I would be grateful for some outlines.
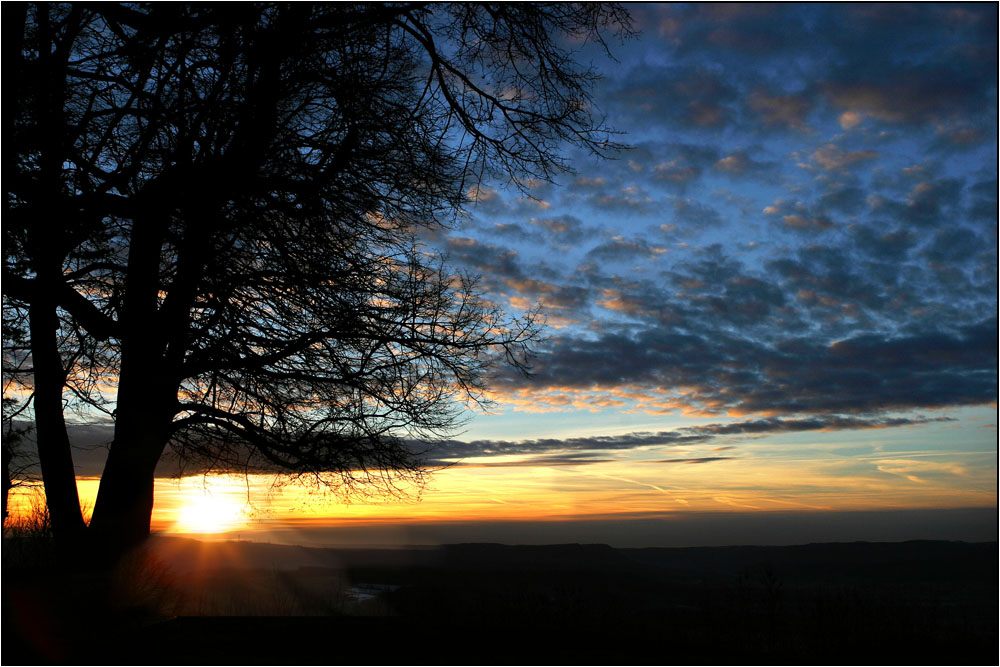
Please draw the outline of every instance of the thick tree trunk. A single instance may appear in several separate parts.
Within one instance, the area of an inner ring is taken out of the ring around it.
[[[156,215],[134,222],[130,242],[121,328],[121,360],[116,411],[115,435],[104,470],[91,522],[91,530],[100,547],[121,553],[146,539],[149,535],[153,500],[155,468],[170,435],[170,426],[177,400],[178,381],[166,372],[164,358],[165,345],[158,315],[159,273],[161,241],[167,221],[158,210]]]
[[[65,378],[56,338],[57,319],[55,303],[48,303],[43,289],[38,299],[29,307],[29,320],[34,388],[33,405],[35,420],[35,435],[44,488],[54,536],[61,541],[71,540],[81,535],[86,527],[81,512],[71,449],[64,419],[62,394]]]
[[[153,500],[155,468],[170,435],[170,426],[178,387],[162,374],[162,362],[151,317],[145,332],[136,322],[128,327],[122,343],[122,362],[119,380],[114,437],[104,469],[90,526],[98,547],[119,554],[142,542],[149,536]]]
[[[41,72],[45,72],[38,103],[43,106],[37,111],[42,139],[37,199],[38,214],[28,229],[28,245],[33,257],[32,263],[36,276],[29,306],[29,325],[33,382],[33,407],[36,425],[35,434],[39,460],[53,532],[57,540],[73,539],[83,533],[85,526],[81,513],[71,450],[63,413],[63,392],[66,371],[62,364],[58,338],[57,293],[63,279],[63,260],[66,247],[65,231],[61,226],[68,212],[60,206],[63,195],[63,122],[64,82],[61,76],[65,62],[65,52],[59,48],[45,8],[40,6],[37,10]]]
[[[115,431],[115,436],[102,477],[90,527],[93,537],[102,548],[120,553],[144,541],[149,535],[154,496],[154,470],[166,443],[166,436],[162,430],[148,423],[143,425],[143,414],[134,414],[130,417],[119,418]]]
[[[153,330],[144,332],[134,325],[124,338],[114,437],[103,473],[90,525],[96,548],[110,556],[118,555],[139,544],[149,536],[154,496],[154,475],[156,466],[169,438],[173,408],[177,399],[177,383],[163,373],[163,363]]]
[[[176,380],[164,373],[162,359],[150,334],[147,338],[131,337],[129,344],[123,344],[122,368],[120,376],[114,438],[102,476],[90,528],[99,545],[121,553],[148,538],[154,498],[154,475],[156,466],[170,436],[171,423],[177,398]]]

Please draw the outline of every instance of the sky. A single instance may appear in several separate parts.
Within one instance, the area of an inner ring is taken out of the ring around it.
[[[614,62],[592,45],[582,45],[579,57],[603,75],[594,92],[595,108],[631,147],[604,160],[568,151],[575,172],[521,191],[505,183],[484,183],[470,191],[469,216],[422,240],[445,253],[453,267],[479,274],[487,297],[514,315],[539,304],[547,325],[529,378],[502,370],[491,381],[492,412],[470,412],[462,431],[434,452],[436,471],[422,492],[412,488],[402,498],[342,499],[290,488],[274,492],[267,479],[158,480],[154,528],[178,532],[226,530],[293,541],[350,539],[375,543],[446,541],[608,542],[623,546],[822,541],[826,539],[997,538],[997,6],[993,4],[788,4],[630,6],[639,37],[613,48]],[[96,480],[83,479],[81,493],[96,493]],[[208,486],[215,505],[194,502]]]

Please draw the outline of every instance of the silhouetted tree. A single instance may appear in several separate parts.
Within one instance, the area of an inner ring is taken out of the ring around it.
[[[343,484],[421,475],[418,455],[403,438],[442,435],[454,429],[462,402],[481,403],[489,369],[502,360],[524,370],[537,327],[534,315],[511,319],[480,296],[473,277],[455,275],[414,239],[417,229],[446,223],[462,211],[470,188],[487,178],[547,179],[568,168],[558,150],[567,142],[600,153],[616,146],[591,107],[587,91],[596,74],[573,61],[573,44],[628,33],[628,17],[619,7],[593,4],[149,4],[21,4],[4,7],[12,85],[14,163],[7,179],[4,280],[5,320],[24,322],[38,451],[54,532],[69,536],[84,530],[63,412],[74,401],[114,418],[114,435],[89,530],[111,545],[125,546],[148,535],[155,466],[166,448],[228,468],[285,470]]]

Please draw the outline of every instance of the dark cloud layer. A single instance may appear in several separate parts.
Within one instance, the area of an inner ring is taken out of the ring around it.
[[[539,351],[531,384],[519,377],[500,378],[501,390],[563,386],[583,390],[635,386],[651,392],[686,388],[679,402],[699,411],[741,414],[874,413],[880,411],[984,404],[996,399],[996,250],[981,225],[955,223],[945,212],[960,210],[966,188],[954,179],[925,181],[927,169],[917,175],[913,199],[940,190],[929,207],[937,213],[914,213],[880,203],[867,220],[826,231],[829,242],[781,246],[751,265],[731,247],[720,243],[679,252],[634,235],[593,237],[574,274],[550,270],[544,262],[526,260],[513,248],[461,238],[451,240],[451,256],[499,281],[506,293],[542,302],[551,313],[591,322],[590,331],[557,331]],[[725,224],[721,214],[698,198],[666,197],[666,209],[673,212],[662,229]],[[822,205],[781,200],[766,207],[766,217],[782,219],[782,230],[803,220],[805,226],[822,227]],[[583,226],[576,217],[533,219],[529,227],[556,236],[576,232]],[[639,261],[661,267],[658,278],[618,271]],[[607,314],[630,319],[612,324]]]
[[[651,391],[685,387],[681,401],[696,409],[737,414],[870,413],[881,411],[983,404],[996,399],[997,333],[995,317],[951,332],[926,331],[903,335],[861,335],[830,343],[806,337],[781,340],[771,344],[716,332],[713,337],[649,328],[634,335],[604,334],[594,338],[564,336],[554,340],[536,368],[534,383],[585,389],[627,385],[647,387]]]
[[[837,112],[851,111],[883,123],[935,124],[962,118],[965,124],[949,140],[954,142],[971,141],[977,124],[990,123],[991,91],[995,85],[997,61],[996,40],[997,7],[989,4],[961,5],[946,3],[915,5],[835,4],[790,4],[753,6],[745,11],[721,5],[703,4],[651,7],[649,22],[654,23],[666,51],[674,53],[676,65],[658,75],[662,85],[653,85],[651,72],[636,73],[636,90],[660,90],[664,96],[675,93],[689,76],[682,63],[697,63],[703,68],[715,65],[742,75],[703,87],[698,102],[719,106],[730,102],[729,112],[762,125],[800,131],[809,128],[810,114],[828,104]],[[749,109],[738,113],[743,103]]]
[[[955,421],[947,417],[886,417],[866,418],[838,415],[801,419],[759,419],[730,423],[710,424],[657,432],[637,432],[621,435],[534,439],[517,441],[495,440],[424,442],[413,444],[422,451],[426,450],[437,459],[467,459],[486,456],[513,455],[530,457],[513,465],[578,465],[606,461],[606,452],[668,446],[709,444],[725,436],[750,436],[811,431],[877,429]],[[705,463],[731,459],[731,456],[704,456],[657,460],[662,463]],[[715,447],[710,451],[724,451],[732,447]]]

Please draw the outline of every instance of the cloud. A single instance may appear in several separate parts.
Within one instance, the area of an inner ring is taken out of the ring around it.
[[[584,308],[590,299],[590,289],[575,285],[562,285],[530,278],[512,278],[504,280],[505,284],[520,295],[526,295],[539,300],[544,307],[565,310],[576,310]]]
[[[515,204],[511,208],[514,213],[520,215],[531,215],[547,211],[551,209],[552,203],[545,200],[532,197],[519,197],[515,200]]]
[[[959,115],[954,115],[946,120],[938,120],[935,125],[935,137],[932,148],[941,153],[953,153],[963,151],[972,150],[984,145],[988,145],[991,138],[995,136],[993,129],[988,123],[976,118]]]
[[[926,227],[937,227],[952,224],[962,217],[961,205],[964,180],[955,178],[931,178],[912,185],[907,184],[908,190],[900,196],[896,197],[890,192],[874,192],[867,198],[870,209],[875,215],[890,217],[902,224]],[[892,184],[898,189],[899,184]]]
[[[643,64],[634,67],[619,80],[623,83],[617,86],[606,84],[605,96],[609,109],[630,120],[659,123],[667,121],[691,128],[717,128],[729,121],[733,106],[738,100],[738,89],[721,73],[692,64],[666,66]]]
[[[413,445],[421,450],[431,445],[434,457],[440,459],[460,459],[484,456],[519,455],[526,456],[556,452],[576,452],[630,450],[639,448],[703,442],[707,437],[696,435],[687,435],[677,432],[646,433],[638,432],[613,436],[593,436],[561,439],[557,438],[531,439],[515,441],[501,440],[478,440],[467,442],[454,440],[435,442],[421,441]]]
[[[528,241],[535,240],[537,237],[517,223],[493,223],[484,227],[482,230],[491,235],[513,241]]]
[[[758,89],[749,97],[748,107],[758,115],[765,126],[775,126],[798,131],[806,131],[810,129],[806,123],[806,117],[814,105],[814,101],[809,97],[802,95],[792,95],[770,94]]]
[[[788,228],[796,230],[824,230],[832,228],[834,224],[830,219],[823,216],[811,218],[807,218],[796,214],[782,216],[782,223]]]
[[[590,465],[614,462],[615,459],[588,452],[576,452],[572,453],[539,455],[532,455],[514,460],[494,460],[483,457],[461,460],[456,462],[440,460],[426,461],[424,465],[434,466],[489,467],[556,467]]]
[[[994,227],[998,217],[998,204],[997,199],[998,181],[995,179],[976,183],[968,188],[971,199],[966,215],[971,221],[992,223]]]
[[[523,274],[523,270],[518,260],[518,254],[516,250],[483,243],[473,238],[452,236],[448,238],[446,244],[446,250],[451,261],[466,265],[476,271],[494,277],[520,278]]]
[[[748,325],[765,320],[774,310],[785,305],[786,297],[779,287],[769,282],[746,276],[738,276],[726,281],[723,295],[709,298],[710,307],[726,322],[739,325]]]
[[[839,123],[842,129],[846,130],[850,130],[855,128],[862,124],[864,120],[864,114],[857,111],[844,111],[839,117]]]
[[[795,258],[789,257],[768,261],[767,268],[782,281],[782,285],[786,292],[799,293],[804,289],[817,292],[840,302],[854,303],[869,309],[880,310],[886,305],[887,292],[898,284],[899,275],[877,275],[863,270],[846,248],[842,248],[814,245],[799,249]]]
[[[858,225],[852,226],[851,231],[858,249],[868,256],[884,261],[890,261],[899,262],[907,259],[911,250],[918,242],[917,236],[911,231],[905,228],[898,228],[888,231],[884,231],[886,224],[876,224],[874,225]]]
[[[653,413],[722,414],[869,414],[884,410],[983,404],[995,393],[995,380],[982,373],[997,352],[968,332],[996,325],[975,316],[989,306],[989,289],[995,285],[995,251],[972,224],[943,226],[931,236],[918,234],[913,222],[926,215],[964,212],[966,200],[992,197],[988,180],[963,189],[964,180],[940,178],[936,167],[930,163],[884,178],[873,192],[885,192],[878,207],[854,213],[849,225],[825,211],[855,210],[865,189],[841,174],[811,190],[775,200],[763,212],[782,230],[823,234],[824,244],[774,246],[754,259],[720,244],[660,247],[643,236],[620,235],[577,250],[584,257],[576,272],[558,279],[537,277],[499,248],[469,245],[461,249],[481,266],[498,263],[505,290],[564,309],[589,330],[561,328],[540,348],[534,375],[540,386],[572,387],[557,399],[518,398],[517,410],[603,409],[599,401],[571,394],[599,387],[610,396],[627,386],[639,387],[646,399],[624,398],[635,409]],[[703,197],[665,197],[662,204],[672,214],[664,228],[706,234],[731,222]],[[891,368],[879,366],[875,358],[900,350],[906,340],[952,341],[960,348],[978,349],[954,367],[915,353]],[[581,227],[574,218],[561,225],[557,217],[534,220],[531,229],[569,236]],[[885,350],[865,356],[844,354],[860,341],[880,341]],[[643,269],[657,274],[619,274],[623,265],[662,257]],[[665,150],[706,158],[709,152],[696,145],[674,144]],[[500,394],[527,387],[520,379],[503,375],[498,378]],[[593,305],[628,317],[604,319]],[[911,207],[925,207],[918,216]]]
[[[763,435],[814,431],[879,429],[953,422],[951,418],[926,416],[865,418],[834,415],[813,417],[806,419],[760,419],[737,422],[707,424],[657,432],[635,432],[619,435],[607,435],[566,438],[527,439],[515,441],[507,440],[478,440],[466,442],[455,440],[433,442],[415,441],[411,445],[421,451],[429,451],[438,460],[463,459],[477,465],[476,457],[520,455],[524,458],[514,462],[502,462],[495,465],[576,465],[609,461],[607,452],[666,447],[707,445],[727,436],[747,436],[758,437]],[[711,455],[653,460],[646,461],[652,463],[705,463],[732,459],[736,457]],[[732,445],[712,447],[710,451],[731,451]]]
[[[996,399],[996,318],[948,331],[926,330],[903,334],[864,334],[830,342],[808,337],[778,339],[770,342],[735,336],[723,327],[690,334],[675,329],[647,328],[633,334],[607,333],[592,339],[566,335],[553,338],[538,357],[532,381],[535,386],[562,386],[588,390],[594,387],[645,386],[651,397],[645,407],[654,411],[741,415],[847,414],[866,415],[884,411],[981,405]],[[527,387],[522,381],[507,386]]]
[[[737,150],[715,162],[713,166],[716,171],[734,177],[752,178],[759,180],[772,180],[779,164],[772,162],[755,160],[751,158],[748,150]]]
[[[659,207],[658,202],[646,191],[636,186],[626,186],[614,192],[608,193],[594,193],[586,197],[586,202],[595,208],[613,212],[622,212],[626,211],[641,214],[649,214],[655,212]]]
[[[731,155],[721,159],[716,163],[715,167],[718,171],[741,174],[746,171],[749,163],[744,153],[737,155]]]
[[[471,210],[481,214],[492,215],[496,215],[505,212],[508,207],[499,191],[482,185],[478,185],[469,188],[467,192],[467,196],[471,203]]]
[[[677,142],[673,143],[640,146],[642,171],[635,172],[637,178],[645,178],[649,187],[671,190],[675,192],[682,192],[689,188],[696,186],[704,173],[724,157],[719,148],[713,145]]]
[[[719,226],[723,221],[722,216],[716,209],[701,202],[690,198],[672,197],[668,199],[673,220],[679,229],[686,230],[693,228],[702,228],[706,226]]]
[[[861,188],[840,182],[836,182],[829,185],[827,191],[818,199],[818,207],[824,210],[833,210],[847,214],[857,214],[865,208],[865,191]]]
[[[960,196],[963,184],[960,180],[948,178],[931,181],[924,181],[917,184],[907,196],[902,214],[908,221],[925,225],[939,225],[944,223],[949,212],[954,212],[960,200]]]
[[[806,28],[796,20],[795,15],[775,5],[749,3],[744,5],[712,4],[692,4],[675,10],[672,17],[678,27],[672,34],[681,54],[697,57],[709,54],[718,57],[720,51],[729,52],[736,58],[759,58],[780,52],[788,47],[796,34]],[[795,25],[795,30],[786,29],[788,23]],[[780,24],[784,29],[775,29]]]
[[[725,424],[713,424],[695,427],[700,432],[718,435],[741,434],[769,434],[814,431],[858,430],[879,429],[921,425],[933,423],[952,422],[957,420],[947,417],[881,417],[867,418],[838,415],[826,415],[800,419],[788,419],[768,418],[749,420]]]
[[[665,253],[666,249],[651,244],[643,238],[627,238],[620,236],[615,236],[596,246],[587,252],[586,258],[591,260],[609,262],[607,261],[628,262],[643,259],[655,258]]]
[[[863,150],[848,152],[836,145],[831,143],[816,149],[810,156],[811,161],[828,171],[835,170],[841,170],[857,163],[876,159],[880,156],[875,150]]]
[[[930,482],[933,477],[944,475],[964,477],[968,475],[968,469],[960,464],[898,458],[896,459],[884,459],[877,462],[876,467],[881,472],[902,477],[914,483],[923,484]]]
[[[824,211],[822,206],[813,208],[800,201],[795,202],[779,199],[763,209],[763,213],[782,225],[786,231],[807,232],[812,232],[828,230],[836,226],[830,216]]]
[[[686,163],[679,159],[673,159],[656,165],[654,168],[654,177],[659,180],[683,184],[693,180],[699,176],[702,172],[701,168]]]
[[[529,221],[532,226],[545,232],[549,241],[556,244],[577,244],[595,234],[594,230],[588,227],[577,217],[567,214],[546,218],[533,218]]]
[[[924,63],[919,66],[889,66],[878,72],[866,73],[855,70],[842,72],[822,87],[831,104],[846,111],[841,116],[841,125],[845,119],[865,116],[889,123],[918,122],[931,123],[964,111],[978,100],[985,102],[987,87],[978,73],[960,69],[953,64],[933,65]]]
[[[576,176],[570,183],[567,189],[571,191],[576,190],[588,191],[599,190],[603,190],[608,184],[607,180],[602,177],[592,177]]]
[[[953,7],[948,4],[901,6],[814,4],[753,5],[745,12],[706,3],[645,9],[651,37],[627,51],[639,64],[619,79],[625,82],[607,86],[613,114],[679,129],[709,130],[722,127],[802,133],[831,121],[853,135],[879,126],[922,125],[938,132],[941,144],[960,150],[995,142],[995,101],[997,56],[996,13],[990,5]]]
[[[959,227],[947,227],[936,231],[932,241],[923,254],[935,263],[965,264],[986,245],[985,241],[977,234],[967,228]]]

